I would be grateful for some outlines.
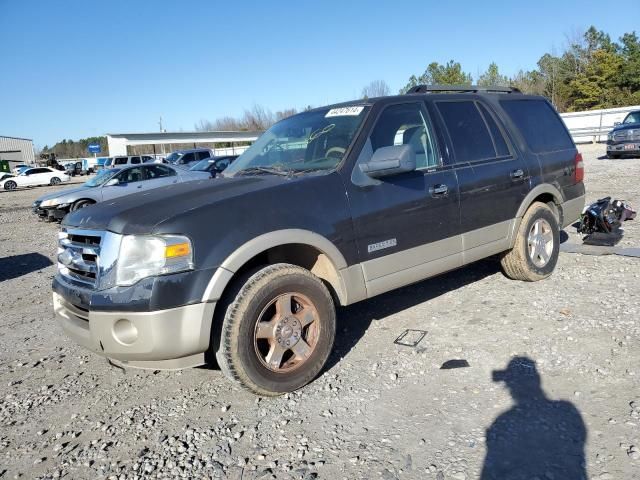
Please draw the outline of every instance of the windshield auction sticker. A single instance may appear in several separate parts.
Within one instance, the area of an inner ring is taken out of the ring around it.
[[[334,108],[328,111],[324,118],[327,118],[341,116],[358,116],[363,110],[365,106],[350,106],[348,107]]]

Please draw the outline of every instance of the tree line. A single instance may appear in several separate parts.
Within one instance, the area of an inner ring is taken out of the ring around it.
[[[584,34],[575,36],[559,54],[546,53],[537,61],[537,68],[527,71],[521,70],[510,78],[500,73],[498,65],[492,62],[484,73],[479,74],[476,81],[479,86],[510,86],[520,89],[523,93],[547,96],[559,112],[575,111],[635,105],[640,104],[640,41],[635,32],[626,33],[615,43],[608,34],[592,26]],[[422,84],[439,84],[472,85],[474,78],[457,62],[452,60],[443,65],[436,62],[431,62],[420,76],[412,75],[399,93],[404,93],[414,86]]]

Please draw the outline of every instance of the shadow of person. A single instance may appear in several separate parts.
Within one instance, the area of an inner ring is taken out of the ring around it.
[[[549,400],[541,387],[541,380],[534,361],[526,357],[513,357],[505,370],[493,372],[493,382],[504,382],[511,394],[515,403],[512,408],[500,415],[486,431],[487,452],[481,476],[481,480],[510,480],[531,479],[586,480],[584,448],[586,438],[586,428],[579,412],[571,402],[560,400]]]

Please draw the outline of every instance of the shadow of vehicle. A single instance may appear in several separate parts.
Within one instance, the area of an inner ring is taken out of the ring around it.
[[[460,269],[422,281],[346,307],[339,308],[337,312],[337,328],[334,348],[324,370],[330,369],[356,345],[374,320],[382,320],[389,316],[417,305],[431,300],[449,291],[458,289],[501,271],[499,263],[493,258],[488,258],[477,262]],[[372,361],[376,353],[372,351]]]
[[[0,282],[19,277],[47,267],[53,265],[53,262],[47,257],[39,253],[30,253],[0,258]]]
[[[586,480],[586,474],[584,449],[587,434],[586,427],[579,412],[571,402],[560,400],[552,400],[547,397],[541,387],[541,380],[534,361],[526,357],[513,357],[505,370],[493,372],[493,382],[504,382],[514,400],[514,405],[507,411],[501,414],[486,431],[487,451],[480,480],[513,480],[541,478],[572,480]]]

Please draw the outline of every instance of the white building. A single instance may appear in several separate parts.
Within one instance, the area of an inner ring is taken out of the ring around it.
[[[0,160],[5,160],[9,161],[10,167],[13,168],[13,166],[22,163],[27,164],[31,164],[35,163],[35,156],[33,142],[31,139],[3,136],[0,135]]]

